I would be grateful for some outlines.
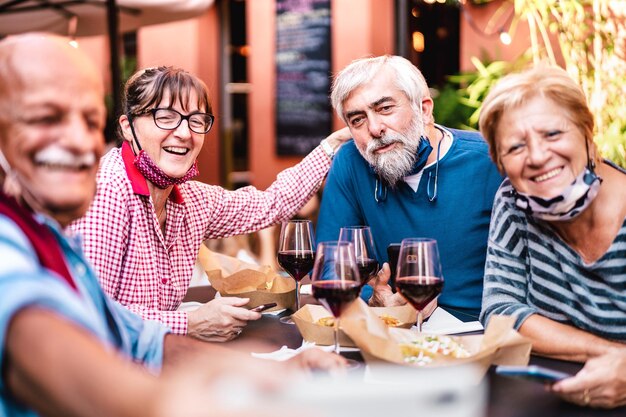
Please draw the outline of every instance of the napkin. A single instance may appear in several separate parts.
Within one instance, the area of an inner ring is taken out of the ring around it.
[[[312,295],[312,285],[310,284],[303,284],[301,285],[300,286],[300,294],[305,295]]]
[[[318,346],[314,343],[305,341],[304,340],[300,348],[294,349],[288,348],[287,346],[283,346],[278,350],[273,352],[267,353],[251,353],[252,356],[256,358],[273,360],[278,361],[285,361],[290,359],[294,356],[303,351],[313,348],[318,348],[328,352],[332,352],[334,346],[323,346],[325,347]]]
[[[428,320],[429,321],[424,322],[422,327],[424,333],[437,334],[457,334],[485,330],[479,321],[464,322],[454,316],[442,308],[438,306]]]

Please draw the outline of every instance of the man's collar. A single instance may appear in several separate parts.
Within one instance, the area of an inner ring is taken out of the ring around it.
[[[128,141],[123,141],[121,149],[122,157],[127,175],[130,181],[135,194],[146,196],[150,196],[149,187],[145,178],[134,164],[135,156]],[[178,186],[174,185],[169,197],[171,201],[178,204],[182,204],[184,200]]]

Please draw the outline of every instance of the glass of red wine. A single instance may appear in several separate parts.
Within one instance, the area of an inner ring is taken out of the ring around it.
[[[395,283],[397,291],[417,310],[417,326],[418,332],[422,332],[423,315],[422,310],[441,293],[444,281],[437,243],[435,239],[421,238],[410,238],[402,240],[399,254],[396,279]]]
[[[277,260],[280,266],[295,280],[296,286],[296,311],[300,310],[300,290],[299,282],[310,272],[313,267],[315,257],[314,246],[313,228],[311,220],[291,220],[282,224],[277,256]],[[289,317],[282,317],[279,321],[289,324],[294,324],[293,320]]]
[[[313,271],[311,275],[312,289],[313,296],[334,316],[334,351],[339,355],[339,318],[346,307],[358,297],[361,288],[360,279],[352,242],[338,241],[323,242],[318,245]]]
[[[379,267],[378,259],[371,230],[369,226],[349,226],[340,228],[339,241],[343,241],[352,242],[354,246],[355,256],[361,279],[361,287],[366,284],[374,277],[378,271]]]

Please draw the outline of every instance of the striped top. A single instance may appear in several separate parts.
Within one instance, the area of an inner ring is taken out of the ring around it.
[[[481,320],[484,325],[492,314],[514,315],[517,319],[515,325],[518,329],[529,316],[536,313],[558,322],[570,325],[604,338],[626,342],[626,218],[607,252],[595,262],[588,264],[556,234],[549,224],[526,215],[516,207],[512,196],[513,188],[507,178],[496,194],[490,228],[483,294]]]

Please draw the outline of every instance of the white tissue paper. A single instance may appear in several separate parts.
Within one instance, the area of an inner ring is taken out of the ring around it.
[[[303,341],[302,346],[296,349],[291,349],[286,346],[282,346],[279,350],[273,352],[267,353],[251,353],[252,356],[257,358],[264,359],[279,361],[283,361],[291,359],[292,357],[305,350],[313,348],[318,348],[328,352],[333,352],[333,346],[316,346],[316,344],[312,342]]]
[[[422,328],[424,333],[435,334],[457,334],[485,330],[479,321],[464,322],[455,317],[441,307],[437,307],[428,320],[429,321],[424,322]]]

